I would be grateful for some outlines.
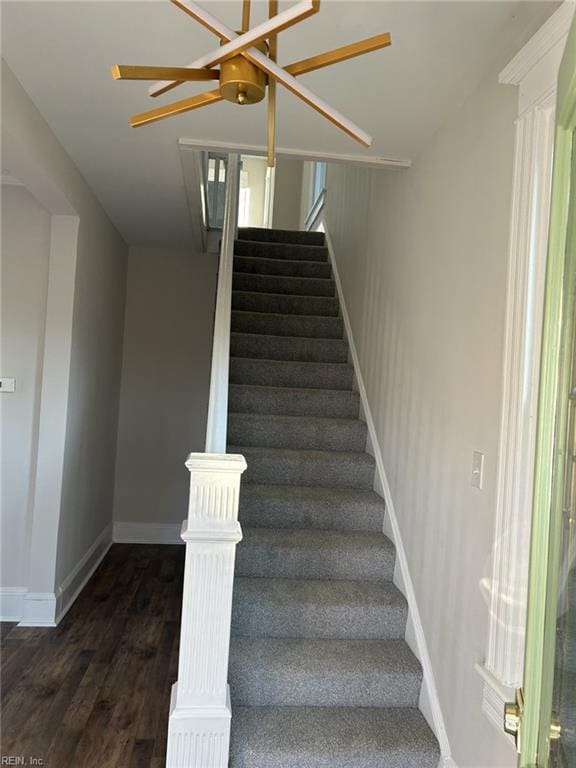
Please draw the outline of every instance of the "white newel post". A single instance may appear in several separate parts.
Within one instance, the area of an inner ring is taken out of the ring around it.
[[[186,548],[178,679],[172,690],[168,736],[167,768],[226,768],[228,761],[231,713],[227,681],[235,549],[242,536],[238,518],[240,479],[247,463],[240,454],[190,454],[186,464],[190,472],[190,498],[188,518],[183,524],[182,535]]]

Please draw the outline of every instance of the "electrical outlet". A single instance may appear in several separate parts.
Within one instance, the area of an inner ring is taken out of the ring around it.
[[[478,451],[474,451],[472,459],[471,486],[481,490],[483,489],[484,461],[485,455]]]

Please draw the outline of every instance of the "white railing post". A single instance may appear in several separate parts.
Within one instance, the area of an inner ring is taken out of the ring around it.
[[[226,440],[233,255],[238,205],[239,156],[230,156],[227,173],[226,204],[216,305],[206,452],[191,454],[185,463],[190,473],[190,491],[188,515],[182,526],[182,538],[186,547],[179,657],[178,678],[172,689],[168,733],[167,768],[226,768],[228,761],[231,718],[230,700],[227,680],[230,637],[235,550],[242,537],[238,516],[240,480],[246,466],[245,457],[226,453]]]
[[[234,242],[236,238],[238,210],[240,159],[238,155],[229,155],[226,174],[226,189],[225,210],[220,258],[216,305],[208,414],[205,450],[212,453],[225,453],[226,447],[230,337]]]

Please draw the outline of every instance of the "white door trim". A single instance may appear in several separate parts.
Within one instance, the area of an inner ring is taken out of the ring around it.
[[[490,610],[489,629],[485,662],[477,667],[484,680],[483,711],[502,733],[503,704],[522,683],[524,654],[529,553],[541,335],[547,249],[557,75],[574,9],[574,2],[564,2],[499,75],[500,84],[519,86],[519,97],[510,232],[505,342],[503,366],[503,400],[501,422],[496,519],[491,574],[482,584]]]

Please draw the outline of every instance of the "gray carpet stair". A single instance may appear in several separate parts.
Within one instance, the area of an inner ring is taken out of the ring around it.
[[[339,312],[338,302],[336,298],[320,296],[303,296],[284,294],[271,294],[260,292],[234,291],[232,298],[232,309],[253,312],[302,315],[318,315],[328,317],[337,317]]]
[[[422,714],[414,708],[339,707],[238,707],[233,709],[230,768],[437,768],[439,756],[437,743]]]
[[[353,380],[353,367],[346,363],[318,363],[275,360],[263,360],[238,357],[233,357],[230,361],[230,384],[258,385],[265,381],[270,387],[279,387],[338,390],[352,390]]]
[[[341,419],[304,416],[288,416],[252,413],[231,413],[228,422],[228,438],[230,442],[239,445],[251,446],[342,451],[346,449],[359,452],[363,451],[366,444],[366,425],[357,419]]]
[[[309,245],[325,246],[325,238],[323,233],[317,232],[271,229],[265,229],[252,227],[247,227],[238,229],[238,240],[261,241],[269,243],[275,242],[286,243],[297,243]]]
[[[300,277],[330,278],[331,274],[331,268],[329,262],[321,262],[298,260],[288,260],[270,259],[261,257],[238,256],[237,254],[234,258],[234,270],[238,273],[245,273]]]
[[[360,531],[381,532],[384,513],[383,499],[371,490],[319,488],[302,486],[262,485],[251,483],[243,486],[240,498],[240,521],[246,527],[331,530],[342,531]]]
[[[395,548],[383,534],[384,501],[373,489],[375,461],[366,451],[367,429],[360,417],[360,406],[323,234],[241,228],[235,245],[228,424],[228,451],[245,455],[248,467],[242,478],[239,509],[244,538],[237,548],[229,673],[233,709],[230,768],[436,768],[440,756],[436,739],[417,708],[422,678],[421,666],[404,641],[408,609],[405,598],[393,583]]]
[[[296,416],[327,416],[335,418],[357,418],[359,410],[359,394],[351,390],[331,390],[316,388],[307,389],[295,387],[272,387],[242,384],[231,384],[229,390],[229,405],[231,413],[261,413]]]
[[[312,296],[335,297],[335,285],[333,279],[323,278],[300,277],[296,275],[274,275],[263,273],[250,274],[243,272],[234,272],[233,279],[233,291],[261,292],[269,294],[281,294],[301,296]]]
[[[330,580],[326,579],[266,578],[245,577],[237,576],[235,581],[232,620],[232,634],[239,637],[357,639],[400,639],[404,637],[407,612],[406,600],[392,582]]]
[[[325,246],[296,243],[253,241],[238,239],[235,244],[234,254],[239,256],[258,257],[293,260],[322,261],[326,262],[328,259],[328,252]]]
[[[324,640],[294,639],[274,640],[259,638],[234,638],[231,648],[230,681],[232,696],[238,706],[296,706],[417,707],[421,682],[421,667],[404,641],[392,640]]]

